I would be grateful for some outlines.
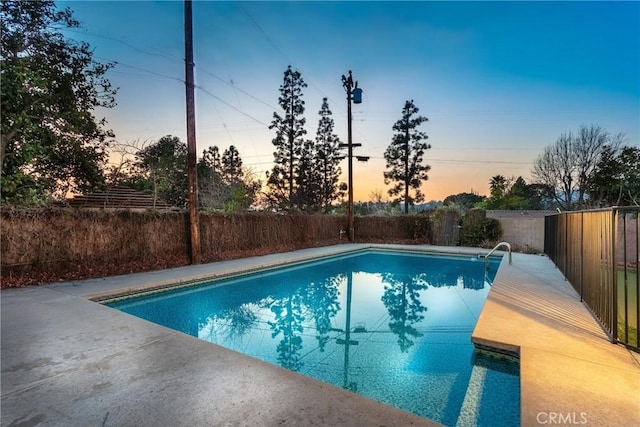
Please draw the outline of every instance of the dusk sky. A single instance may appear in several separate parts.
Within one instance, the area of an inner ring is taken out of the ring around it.
[[[235,144],[246,166],[264,181],[264,171],[272,169],[274,131],[268,129],[274,111],[281,112],[277,102],[284,72],[288,65],[300,72],[308,86],[304,91],[307,137],[314,140],[323,96],[328,98],[338,136],[346,142],[346,96],[340,78],[350,70],[364,92],[362,104],[354,105],[354,142],[363,144],[354,154],[372,157],[368,163],[354,162],[354,199],[368,201],[373,190],[385,193],[383,153],[392,139],[392,124],[400,118],[405,101],[411,99],[429,121],[419,128],[428,134],[431,146],[424,158],[432,168],[422,188],[427,200],[443,200],[447,195],[473,191],[487,195],[491,175],[522,176],[529,182],[533,162],[546,146],[554,143],[560,134],[577,130],[582,125],[600,125],[612,133],[625,132],[629,145],[640,145],[640,2],[239,2],[193,1],[197,144],[198,156],[208,147],[216,144],[221,151]],[[174,135],[186,142],[184,63],[184,4],[180,1],[57,1],[58,7],[71,7],[82,28],[66,32],[69,37],[89,42],[98,61],[119,63],[107,75],[118,91],[116,108],[96,112],[98,117],[105,117],[118,142],[154,142],[166,134]],[[346,160],[342,165],[346,181]]]

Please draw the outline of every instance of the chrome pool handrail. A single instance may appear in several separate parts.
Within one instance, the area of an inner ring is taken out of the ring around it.
[[[488,254],[484,255],[485,261],[485,268],[488,268],[488,259],[494,251],[495,251],[500,247],[502,246],[506,246],[508,250],[509,258],[509,263],[511,266],[512,262],[512,255],[511,246],[508,242],[504,241],[498,243]]]

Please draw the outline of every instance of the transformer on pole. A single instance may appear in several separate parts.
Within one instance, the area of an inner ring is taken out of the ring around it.
[[[362,144],[353,144],[352,139],[352,115],[351,106],[352,102],[358,104],[362,102],[362,89],[358,87],[357,81],[354,83],[351,70],[349,69],[348,76],[342,75],[342,83],[347,95],[347,111],[348,133],[348,140],[347,144],[340,144],[341,148],[347,146],[348,152],[347,156],[348,160],[348,236],[350,242],[355,242],[354,229],[354,218],[353,195],[353,148]]]

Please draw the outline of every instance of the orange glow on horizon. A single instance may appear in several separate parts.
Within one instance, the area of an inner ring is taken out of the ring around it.
[[[488,195],[490,177],[500,173],[500,171],[489,172],[473,168],[454,168],[445,170],[432,169],[429,173],[429,179],[422,184],[421,190],[425,196],[425,202],[434,200],[441,201],[450,195],[462,193],[475,193],[481,195]],[[384,159],[373,159],[366,163],[354,162],[354,202],[365,202],[373,200],[371,196],[374,191],[382,193],[382,199],[387,201],[390,197],[387,192],[391,185],[384,185]],[[344,165],[341,181],[346,182],[347,178],[346,165]]]

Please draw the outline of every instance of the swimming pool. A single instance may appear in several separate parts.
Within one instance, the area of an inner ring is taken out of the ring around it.
[[[370,250],[361,252],[219,280],[206,284],[106,303],[122,311],[229,348],[448,425],[519,425],[519,363],[475,352],[470,337],[487,295],[499,261],[492,259],[486,272],[483,261],[469,257],[436,256],[415,253]]]

